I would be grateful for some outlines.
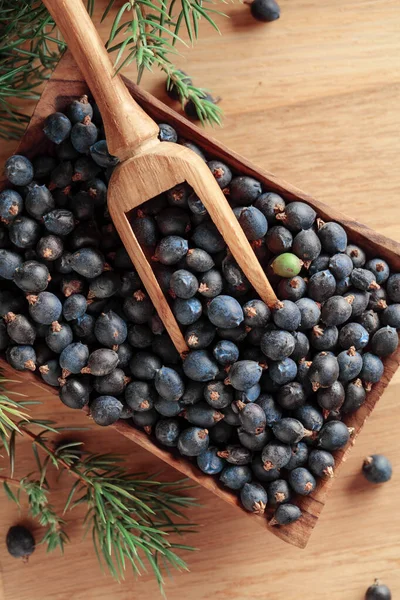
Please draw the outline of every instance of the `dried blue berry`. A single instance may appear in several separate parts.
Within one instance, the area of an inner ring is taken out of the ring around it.
[[[205,473],[209,475],[213,475],[217,474],[221,472],[225,465],[225,461],[218,456],[218,448],[214,447],[209,447],[209,448],[197,456],[197,464],[200,469]]]
[[[274,382],[280,385],[283,385],[290,382],[294,380],[297,374],[297,366],[295,362],[290,358],[286,358],[279,361],[272,363],[269,368],[269,375]]]
[[[323,306],[321,312],[321,320],[328,326],[337,326],[346,322],[352,314],[352,305],[353,297],[350,295],[345,298],[341,296],[333,296],[326,301]]]
[[[113,348],[113,346],[117,346],[125,341],[127,337],[127,326],[124,320],[111,310],[109,312],[101,314],[97,319],[95,324],[94,333],[98,341],[106,347]]]
[[[311,276],[308,285],[308,294],[314,301],[323,303],[335,294],[336,288],[336,281],[332,273],[328,270],[323,270],[325,271],[320,271]]]
[[[333,477],[335,464],[334,458],[330,452],[323,450],[314,449],[310,453],[308,461],[308,466],[310,470],[315,476],[320,477]]]
[[[307,463],[309,452],[307,444],[303,442],[298,443],[291,446],[291,459],[284,468],[290,471],[297,468],[306,465]]]
[[[318,442],[318,446],[324,450],[333,451],[343,448],[348,442],[350,438],[350,432],[348,427],[341,421],[331,420],[324,425],[319,433]]]
[[[4,319],[7,326],[7,334],[15,344],[26,345],[33,345],[36,338],[36,331],[33,325],[24,315],[16,314],[10,312],[5,315]]]
[[[272,439],[272,435],[270,429],[265,429],[261,432],[256,434],[247,432],[243,428],[239,427],[237,431],[240,443],[246,448],[252,451],[259,451]]]
[[[105,348],[101,348],[92,352],[89,356],[87,363],[87,367],[84,367],[81,371],[84,373],[88,373],[97,377],[108,375],[115,369],[119,361],[117,353],[111,349]]]
[[[287,482],[282,479],[278,479],[268,484],[267,488],[268,492],[268,498],[270,506],[277,506],[281,504],[286,503],[290,500],[291,492]]]
[[[116,368],[106,375],[102,376],[96,376],[93,382],[93,386],[96,392],[100,395],[106,395],[119,396],[123,393],[125,388],[129,381],[129,378],[125,376],[124,371],[120,368]]]
[[[375,275],[370,271],[366,269],[360,268],[354,268],[350,276],[351,282],[354,287],[362,291],[372,290],[375,289],[379,289],[379,286],[376,282]]]
[[[7,348],[6,355],[7,362],[15,369],[21,371],[28,370],[35,371],[36,367],[36,355],[35,351],[33,347],[29,345],[18,345],[14,346],[10,346]]]
[[[103,426],[108,426],[116,422],[120,418],[123,407],[123,404],[116,398],[112,396],[99,396],[90,403],[90,413],[96,424]]]
[[[264,488],[260,484],[256,483],[246,483],[241,490],[240,496],[242,504],[247,511],[252,512],[256,514],[263,515],[265,511],[266,506],[268,502],[268,497],[267,493]]]
[[[231,489],[236,490],[241,490],[247,482],[249,484],[252,478],[250,468],[246,465],[241,466],[231,465],[227,465],[223,470],[219,478],[222,484]]]
[[[187,254],[188,248],[188,241],[176,235],[171,235],[162,239],[155,249],[155,259],[165,265],[172,265],[178,262]]]
[[[382,313],[381,320],[383,325],[386,325],[400,330],[400,304],[390,304]]]
[[[161,142],[169,142],[176,143],[178,139],[178,137],[177,133],[174,128],[170,125],[165,123],[160,123],[159,126],[159,132],[158,136]]]
[[[197,226],[193,232],[191,239],[194,245],[199,248],[210,254],[215,254],[225,249],[225,241],[213,222],[208,221]],[[190,268],[189,263],[188,266]]]
[[[392,302],[396,303],[400,303],[400,274],[396,273],[390,276],[387,282],[386,289],[389,298]]]
[[[359,247],[353,244],[350,244],[346,246],[345,252],[352,260],[354,268],[359,268],[364,266],[366,262],[366,256],[364,251]]]
[[[204,402],[200,402],[193,405],[189,405],[185,410],[185,417],[188,421],[194,425],[208,429],[213,427],[217,423],[224,418],[224,415],[220,412],[216,410],[211,406]]]
[[[224,385],[224,383],[220,381],[216,382],[211,382],[206,385],[203,390],[204,398],[209,405],[213,408],[218,410],[224,408],[232,404],[233,399],[233,395],[232,390],[229,386]]]
[[[271,522],[272,525],[287,525],[292,523],[298,520],[302,515],[302,513],[298,506],[289,503],[285,503],[278,506],[274,514],[274,516]]]
[[[352,413],[359,409],[364,403],[366,399],[366,392],[362,384],[361,379],[356,379],[349,383],[346,389],[345,401],[341,409],[342,413],[347,414]]]
[[[290,331],[294,331],[300,326],[301,320],[301,314],[300,310],[297,305],[289,300],[284,300],[282,301],[278,301],[274,307],[272,313],[273,320],[276,326],[282,329]]]
[[[397,349],[399,341],[398,334],[395,328],[388,326],[382,328],[375,332],[372,338],[371,343],[371,349],[373,353],[380,357],[387,356],[391,354]]]
[[[279,469],[285,467],[288,463],[291,458],[291,447],[288,445],[278,441],[273,440],[266,445],[263,449],[261,455],[264,470],[269,471],[275,469]]]
[[[76,374],[80,373],[82,369],[86,366],[89,356],[89,351],[88,347],[80,342],[76,342],[70,344],[64,348],[60,355],[59,361],[62,369],[71,373]]]
[[[229,296],[224,295],[220,295],[211,300],[210,304],[208,306],[208,311],[207,315],[212,324],[217,327],[226,328],[230,328],[238,326],[244,319],[243,311],[242,308],[237,300]]]
[[[300,311],[301,315],[301,320],[298,329],[302,331],[305,331],[312,328],[318,324],[320,317],[321,313],[320,306],[313,300],[309,298],[302,298],[296,302],[296,304]]]
[[[231,364],[237,361],[239,357],[239,350],[236,344],[228,340],[220,340],[215,346],[213,350],[213,354],[218,363],[224,366]]]
[[[330,257],[328,267],[331,272],[332,272],[336,279],[340,280],[350,276],[353,269],[353,263],[351,259],[347,254],[343,253],[338,253]]]
[[[177,298],[174,302],[172,308],[175,317],[177,321],[183,325],[190,325],[196,322],[200,317],[202,313],[202,306],[201,302],[196,298],[192,297],[188,299]]]
[[[339,381],[335,381],[330,387],[318,389],[317,396],[317,402],[321,408],[327,411],[336,411],[340,409],[344,401],[345,397],[345,391],[343,386]]]
[[[392,598],[391,592],[389,588],[385,585],[381,583],[377,580],[375,580],[375,583],[368,588],[366,593],[365,600],[391,600]]]
[[[295,410],[304,405],[306,401],[306,394],[303,386],[300,382],[292,381],[281,386],[277,394],[277,400],[280,406],[285,410]]]
[[[339,252],[345,252],[347,245],[347,235],[345,231],[342,226],[337,223],[329,222],[324,224],[319,228],[318,232],[318,236],[320,239],[323,250],[328,253],[333,255]]]
[[[92,119],[93,113],[93,106],[89,103],[87,95],[84,95],[78,99],[80,100],[73,100],[69,105],[66,111],[69,119],[74,124],[78,122],[82,122],[87,115]]]
[[[306,282],[301,276],[296,276],[289,279],[283,279],[279,282],[277,292],[280,299],[285,300],[290,300],[295,302],[302,298],[306,294],[307,288]]]
[[[0,192],[0,221],[6,224],[8,224],[14,220],[23,210],[23,200],[21,196],[16,190],[7,189]]]
[[[169,401],[178,401],[183,396],[184,390],[184,384],[179,374],[174,370],[168,367],[163,367],[156,372],[154,384],[157,391],[163,398]]]
[[[321,387],[330,387],[338,379],[339,373],[339,366],[336,357],[323,352],[313,360],[308,373],[308,377],[312,383],[313,389],[315,392]]]
[[[34,220],[24,216],[20,216],[12,221],[9,227],[9,236],[12,243],[19,248],[26,249],[34,247],[37,243],[39,239],[41,231],[40,225]]]
[[[53,359],[45,363],[39,367],[39,371],[42,378],[48,385],[55,387],[59,387],[60,383],[59,381],[62,375],[62,371],[57,359]]]
[[[70,136],[73,147],[79,152],[83,154],[89,152],[90,148],[96,141],[98,136],[98,132],[97,128],[95,124],[91,122],[91,118],[87,115],[82,122],[75,123],[72,128]]]
[[[156,399],[156,394],[153,385],[146,381],[133,381],[126,386],[124,394],[125,400],[129,407],[136,411],[145,411],[152,408]]]
[[[29,295],[27,298],[29,305],[29,312],[31,316],[37,323],[49,325],[55,321],[58,321],[62,311],[62,305],[57,296],[49,292],[44,291],[36,295]]]
[[[268,223],[272,224],[276,223],[276,215],[283,212],[285,209],[286,204],[283,198],[277,194],[272,192],[267,192],[258,197],[254,205],[257,208],[262,212],[267,219]]]
[[[300,332],[293,332],[293,336],[295,340],[295,347],[291,355],[291,358],[296,361],[298,361],[304,358],[308,355],[310,348],[309,340],[306,335]]]
[[[390,480],[392,476],[392,466],[388,458],[383,455],[375,454],[369,456],[365,458],[363,463],[362,472],[364,476],[369,482],[373,483],[378,484],[386,482]]]
[[[228,383],[237,390],[243,391],[249,389],[259,382],[263,370],[257,362],[248,360],[241,360],[234,363],[229,371],[227,382]]]
[[[266,422],[269,427],[272,427],[274,423],[280,420],[282,416],[282,410],[274,399],[272,395],[268,394],[261,394],[256,401],[256,404],[260,406],[263,410],[266,417]]]
[[[209,447],[209,438],[207,429],[203,429],[196,427],[190,427],[182,431],[178,439],[178,449],[181,454],[187,456],[198,456],[204,452]]]
[[[268,223],[263,213],[253,206],[247,207],[239,207],[234,209],[234,213],[246,236],[249,241],[253,241],[258,240],[266,235],[268,227]]]
[[[0,277],[7,280],[11,280],[14,278],[17,271],[23,265],[23,260],[20,255],[13,251],[4,249],[0,249]]]
[[[289,483],[294,491],[299,494],[304,496],[308,495],[313,492],[316,486],[316,481],[313,475],[304,467],[300,467],[293,470],[289,472]]]
[[[286,444],[295,444],[310,434],[304,427],[302,423],[296,419],[291,417],[283,418],[273,425],[272,429],[275,436],[278,440]]]
[[[92,158],[96,164],[103,168],[113,167],[117,165],[119,161],[118,157],[114,156],[109,153],[106,140],[100,140],[90,146],[89,150]],[[94,135],[94,132],[91,133]],[[75,143],[76,146],[76,140]]]
[[[29,557],[35,551],[35,540],[31,531],[22,525],[16,525],[8,529],[6,540],[6,544],[9,554],[15,558],[22,558],[24,562],[27,562]]]
[[[295,339],[288,331],[276,330],[272,330],[266,332],[261,339],[261,343],[260,346],[263,353],[272,360],[277,361],[281,360],[291,355],[295,347]]]
[[[308,261],[313,260],[318,257],[321,251],[321,243],[318,237],[312,229],[307,229],[301,231],[297,233],[293,241],[292,252],[297,256],[304,261]]]
[[[339,381],[346,383],[356,378],[359,374],[362,368],[363,364],[363,360],[361,355],[356,351],[354,346],[347,350],[342,352],[337,356],[337,360],[339,365]]]
[[[199,272],[207,272],[214,267],[214,261],[210,255],[204,250],[200,248],[192,248],[194,249],[189,249],[185,257],[185,261],[188,269],[192,271]]]
[[[138,379],[142,379],[146,381],[153,379],[156,375],[157,371],[162,368],[162,363],[158,356],[149,352],[137,352],[132,358],[129,365],[132,375]]]
[[[369,333],[361,324],[352,322],[345,325],[341,330],[339,334],[339,343],[342,348],[347,349],[353,346],[358,350],[364,348],[368,344],[369,338]]]
[[[158,441],[163,445],[169,447],[176,447],[178,443],[178,439],[180,434],[180,429],[179,422],[175,419],[171,418],[169,419],[160,419],[157,423],[155,429],[155,436]]]
[[[367,391],[371,386],[371,384],[376,383],[380,380],[383,374],[384,370],[384,366],[380,358],[374,354],[368,352],[364,354],[362,358],[363,362],[363,365],[359,375],[362,381],[367,384]]]
[[[266,243],[268,248],[271,252],[275,254],[279,254],[290,251],[292,247],[293,241],[293,236],[291,232],[286,228],[282,226],[276,225],[270,229],[267,233],[266,238]]]
[[[70,134],[72,125],[70,120],[64,114],[59,112],[54,112],[56,113],[51,114],[46,118],[45,123],[43,130],[45,134],[50,140],[56,144],[59,144],[65,140]]]

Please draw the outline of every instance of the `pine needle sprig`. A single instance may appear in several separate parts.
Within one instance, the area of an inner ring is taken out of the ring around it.
[[[46,528],[46,531],[39,543],[47,545],[47,551],[50,552],[58,548],[63,552],[65,543],[70,540],[64,529],[66,521],[57,515],[53,507],[49,502],[47,485],[40,481],[31,480],[25,477],[21,481],[21,485],[20,489],[27,494],[29,508],[29,512],[33,518],[37,520],[41,526]]]
[[[152,71],[154,65],[167,75],[167,86],[175,85],[179,95],[182,105],[190,99],[194,104],[198,115],[203,124],[221,125],[222,109],[207,98],[207,91],[192,84],[188,84],[184,74],[170,61],[168,54],[179,54],[174,46],[178,42],[187,45],[179,34],[182,26],[185,30],[192,45],[198,37],[200,18],[204,18],[219,32],[218,26],[212,18],[213,14],[225,16],[225,14],[204,4],[204,0],[180,0],[180,7],[174,15],[174,11],[177,7],[176,0],[171,1],[168,12],[165,0],[128,0],[121,7],[114,19],[107,44],[108,52],[117,52],[115,62],[117,73],[126,66],[135,61],[137,66],[139,83],[145,69]],[[103,15],[103,21],[114,5],[116,0],[110,1]]]
[[[59,35],[51,18],[41,0],[2,0],[0,14],[0,135],[9,139],[18,139],[23,132],[29,119],[21,110],[22,101],[39,99],[39,87],[49,76],[56,65],[65,48],[65,44]]]
[[[45,533],[38,543],[47,545],[47,551],[50,552],[58,548],[63,552],[65,543],[69,541],[68,536],[64,530],[65,520],[58,516],[55,511],[53,506],[49,503],[49,490],[43,483],[28,476],[19,480],[15,480],[2,477],[4,491],[9,499],[16,503],[20,509],[21,503],[21,492],[26,493],[29,510],[29,514],[45,529]],[[15,494],[10,486],[17,486],[17,490]]]
[[[85,504],[87,510],[85,519],[86,531],[90,531],[100,565],[106,566],[117,581],[123,579],[128,564],[137,575],[146,571],[145,561],[151,566],[161,590],[164,582],[160,564],[180,570],[188,570],[185,562],[175,551],[184,549],[194,551],[192,547],[170,541],[167,536],[172,532],[187,533],[195,531],[196,525],[192,523],[181,524],[174,519],[186,519],[181,509],[193,506],[197,503],[193,497],[181,494],[188,489],[184,481],[168,484],[149,479],[142,479],[143,474],[134,474],[126,473],[120,456],[85,454],[79,463],[70,468],[70,472],[80,478],[72,487],[65,506],[65,511]]]
[[[171,540],[171,534],[181,535],[195,532],[197,525],[189,521],[184,511],[197,505],[196,500],[189,492],[194,487],[185,480],[173,482],[162,482],[144,473],[128,473],[122,456],[110,454],[95,454],[83,451],[82,442],[62,440],[58,444],[53,438],[61,433],[79,428],[57,427],[52,421],[43,419],[31,419],[27,410],[31,402],[24,400],[18,402],[1,393],[0,398],[0,426],[10,458],[11,477],[0,476],[6,495],[20,507],[21,494],[26,495],[31,516],[46,530],[40,542],[46,544],[48,552],[59,548],[62,552],[69,539],[65,531],[66,520],[57,514],[49,500],[50,488],[48,477],[50,468],[70,474],[74,479],[65,502],[64,513],[79,506],[84,506],[86,513],[84,521],[85,530],[91,533],[95,551],[102,568],[106,567],[117,581],[124,579],[126,569],[130,566],[135,574],[139,575],[151,568],[162,592],[164,583],[163,571],[188,569],[186,562],[179,555],[180,550],[193,551],[193,547]],[[38,476],[28,475],[19,480],[12,479],[16,460],[16,443],[18,436],[25,436],[31,439]]]

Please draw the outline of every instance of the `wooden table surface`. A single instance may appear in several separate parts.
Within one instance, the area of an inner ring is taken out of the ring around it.
[[[220,19],[222,38],[205,25],[200,43],[177,62],[200,84],[223,98],[224,128],[215,130],[214,135],[255,162],[385,234],[400,240],[400,159],[399,146],[400,124],[400,8],[398,0],[280,0],[282,15],[280,21],[264,25],[251,20],[247,5],[225,5],[230,20]],[[173,575],[166,588],[169,600],[360,600],[374,577],[380,577],[391,586],[394,598],[400,597],[400,515],[397,502],[400,494],[399,411],[400,375],[396,376],[379,404],[340,475],[307,550],[302,551],[285,545],[233,508],[199,488],[197,495],[204,507],[191,511],[191,518],[202,525],[199,533],[186,539],[200,551],[186,556],[192,572]],[[89,540],[81,541],[80,514],[68,513],[68,532],[72,541],[62,558],[57,552],[47,556],[43,547],[38,548],[27,566],[11,558],[0,541],[0,598],[7,600],[152,600],[160,597],[150,574],[137,581],[129,574],[121,585],[100,572]],[[133,470],[155,472],[164,466],[159,461],[108,430],[93,427],[82,435],[90,450],[125,452]],[[376,452],[384,453],[393,461],[394,475],[392,482],[380,487],[369,486],[359,474],[363,456]],[[20,385],[17,390],[44,402],[34,412],[51,418],[64,425],[88,425],[85,417],[60,405],[33,388],[25,389]],[[19,519],[16,509],[0,491],[0,540],[4,540],[8,527]],[[34,468],[28,443],[18,442],[18,469],[20,476]],[[144,86],[165,101],[162,76],[145,76]],[[67,482],[62,480],[52,502],[59,508],[65,502]],[[12,150],[12,144],[5,144],[0,151],[0,163]],[[167,477],[176,478],[174,470],[165,469]]]

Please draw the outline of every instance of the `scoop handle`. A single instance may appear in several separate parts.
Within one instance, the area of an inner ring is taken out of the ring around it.
[[[147,142],[151,140],[157,140],[158,126],[142,109],[133,99],[129,93],[120,76],[115,74],[114,68],[102,41],[84,5],[82,0],[43,0],[46,6],[60,30],[80,69],[95,99],[103,119],[109,152],[122,160],[132,156]]]

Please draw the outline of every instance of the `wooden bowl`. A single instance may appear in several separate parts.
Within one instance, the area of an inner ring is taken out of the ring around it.
[[[300,200],[312,205],[322,219],[336,221],[344,227],[351,242],[361,246],[371,256],[378,256],[386,260],[394,271],[400,271],[400,245],[311,197],[269,173],[260,169],[208,136],[201,130],[125,78],[125,83],[134,98],[154,120],[171,124],[181,136],[199,145],[209,157],[224,161],[237,172],[252,176],[261,181],[265,189],[279,193],[288,201]],[[254,519],[284,541],[301,548],[305,547],[321,512],[334,479],[320,481],[315,491],[307,497],[299,497],[296,501],[303,513],[301,519],[291,525],[283,527],[271,526],[267,518],[244,512],[237,496],[222,487],[216,479],[202,473],[195,464],[175,453],[161,448],[145,433],[122,420],[113,425],[116,430],[212,492],[230,504],[238,506],[249,518]],[[66,53],[46,86],[17,151],[31,158],[50,146],[42,131],[43,121],[46,116],[55,111],[62,111],[72,100],[89,91],[70,53]],[[344,419],[347,425],[354,428],[354,433],[347,447],[335,454],[335,477],[367,419],[389,383],[400,362],[400,346],[395,353],[384,360],[385,370],[381,381],[373,386],[364,405],[355,413]],[[47,385],[35,374],[24,372],[19,377],[41,387],[48,394],[58,396],[57,389]],[[4,360],[0,358],[0,367],[4,373],[15,377],[15,373]],[[0,181],[0,189],[6,183]]]

